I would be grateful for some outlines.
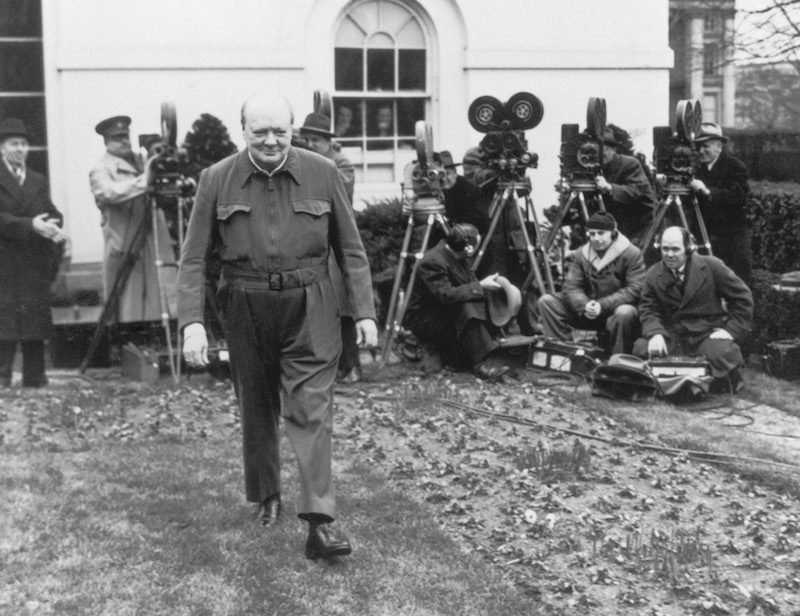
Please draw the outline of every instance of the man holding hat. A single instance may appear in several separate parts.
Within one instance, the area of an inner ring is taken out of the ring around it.
[[[67,237],[61,229],[63,217],[50,200],[48,185],[45,177],[26,166],[30,136],[22,120],[9,118],[0,122],[0,250],[0,372],[0,388],[11,386],[13,364],[18,342],[22,351],[22,387],[41,387],[46,385],[44,340],[52,333],[52,319],[50,305],[50,287],[56,275]]]
[[[546,294],[539,299],[538,305],[543,333],[548,337],[564,341],[572,341],[572,328],[604,332],[608,339],[606,349],[610,354],[630,353],[639,334],[637,305],[643,284],[645,270],[642,253],[625,235],[618,231],[614,216],[605,212],[596,212],[587,221],[588,242],[572,253],[561,292],[557,294]]]
[[[103,279],[106,299],[117,278],[125,257],[129,252],[136,232],[142,224],[148,225],[147,238],[119,298],[118,321],[122,323],[160,320],[162,312],[162,302],[171,315],[175,313],[177,271],[175,267],[165,268],[159,281],[157,260],[168,265],[176,265],[176,257],[164,213],[160,208],[156,210],[156,230],[152,228],[152,213],[148,204],[149,168],[140,156],[132,151],[130,136],[131,117],[126,116],[114,116],[99,122],[94,129],[104,140],[106,152],[90,172],[90,186],[97,206],[103,215],[101,223],[105,246]],[[156,233],[158,248],[156,252]]]
[[[494,351],[499,347],[500,326],[493,322],[487,305],[488,293],[504,289],[496,273],[479,280],[471,268],[471,260],[480,244],[480,235],[476,227],[468,223],[460,223],[452,226],[446,238],[426,252],[419,264],[417,277],[407,311],[406,325],[429,351],[451,365],[467,364],[480,379],[497,379],[510,369]],[[508,320],[515,315],[506,315]]]
[[[752,262],[751,241],[746,214],[749,191],[747,169],[744,163],[722,148],[727,139],[718,123],[704,122],[695,142],[698,148],[699,165],[692,186],[699,203],[700,211],[706,225],[714,255],[721,258],[749,287],[752,281]]]
[[[619,231],[638,246],[651,225],[655,204],[652,186],[639,160],[632,156],[620,154],[619,149],[624,145],[616,139],[613,127],[605,127],[602,137],[602,151],[601,172],[595,178],[598,192],[603,196],[606,210],[616,219]]]

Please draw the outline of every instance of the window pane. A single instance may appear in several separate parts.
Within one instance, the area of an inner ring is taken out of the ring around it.
[[[15,37],[41,37],[42,32],[41,25],[41,15],[40,0],[0,0],[0,36]]]
[[[420,120],[425,120],[425,110],[424,99],[400,99],[397,101],[398,117],[398,134],[402,136],[415,136],[415,123]]]
[[[373,91],[393,91],[395,86],[394,83],[394,50],[390,49],[367,49],[367,76],[368,90]]]
[[[335,86],[337,90],[363,90],[363,51],[360,49],[346,48],[335,48]]]
[[[334,105],[335,115],[334,120],[335,132],[337,139],[341,142],[341,138],[357,137],[362,135],[364,122],[363,113],[364,107],[363,103],[360,99],[344,98],[334,98]]]
[[[42,48],[41,42],[31,42],[29,43],[0,43],[0,82],[0,91],[11,92],[40,92],[44,90]]]
[[[425,58],[426,54],[425,50],[407,49],[401,49],[399,52],[399,90],[425,90],[426,85],[425,62]]]
[[[46,132],[44,102],[44,95],[33,97],[0,97],[0,118],[7,118],[12,117],[21,119],[25,124],[26,128],[31,135],[29,140],[32,145],[46,145]]]
[[[394,108],[391,100],[371,100],[366,103],[368,124],[368,128],[367,135],[371,137],[376,136],[395,136]]]

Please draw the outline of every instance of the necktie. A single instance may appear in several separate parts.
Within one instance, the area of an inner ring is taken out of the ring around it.
[[[23,172],[21,167],[17,167],[16,166],[15,171],[17,178],[18,183],[21,185],[23,184],[24,178]]]

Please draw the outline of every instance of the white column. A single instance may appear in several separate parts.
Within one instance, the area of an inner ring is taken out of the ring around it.
[[[734,38],[734,18],[731,16],[725,19],[723,43],[724,45],[724,62],[722,70],[722,89],[721,112],[721,122],[723,126],[732,127],[735,122],[735,87]]]
[[[689,49],[688,68],[690,97],[703,101],[703,69],[704,47],[703,43],[704,27],[704,20],[702,16],[692,16],[689,25]]]

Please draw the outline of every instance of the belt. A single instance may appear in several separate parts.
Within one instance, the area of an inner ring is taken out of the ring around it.
[[[328,278],[328,267],[326,262],[317,266],[290,270],[266,272],[255,270],[244,270],[227,265],[223,266],[222,273],[225,280],[236,286],[249,289],[278,291],[308,286],[318,281]]]

